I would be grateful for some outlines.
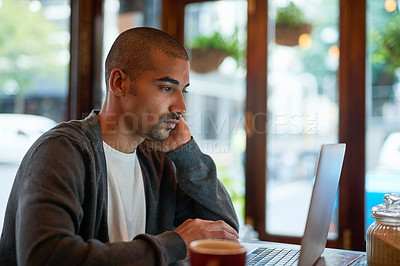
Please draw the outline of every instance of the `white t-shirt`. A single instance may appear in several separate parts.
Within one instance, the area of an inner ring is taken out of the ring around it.
[[[144,187],[141,169],[136,152],[130,154],[119,152],[103,142],[105,153],[107,167],[108,189],[108,229],[110,242],[126,241],[130,241],[137,235],[145,232],[146,216],[146,208]]]

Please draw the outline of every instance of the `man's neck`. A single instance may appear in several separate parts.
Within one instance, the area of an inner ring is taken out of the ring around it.
[[[120,127],[124,126],[119,124],[120,118],[119,120],[119,115],[107,112],[102,111],[98,115],[100,123],[102,133],[102,137],[103,141],[113,148],[121,152],[126,153],[131,153],[135,151],[138,145],[144,141],[144,138],[136,134],[131,132],[127,134],[128,133],[123,133],[123,128]]]

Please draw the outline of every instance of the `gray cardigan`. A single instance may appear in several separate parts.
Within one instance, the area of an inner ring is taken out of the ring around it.
[[[92,112],[85,120],[73,121],[62,123],[40,137],[26,154],[18,170],[7,206],[3,230],[0,242],[0,265],[133,265],[166,265],[186,257],[186,246],[180,235],[172,230],[189,218],[199,218],[213,220],[224,220],[237,230],[238,226],[237,218],[228,194],[216,176],[216,168],[211,158],[201,152],[194,140],[183,147],[168,154],[151,150],[143,144],[139,145],[137,152],[143,175],[146,198],[146,234],[139,235],[129,242],[110,243],[108,238],[107,215],[107,173],[100,126],[96,113]]]

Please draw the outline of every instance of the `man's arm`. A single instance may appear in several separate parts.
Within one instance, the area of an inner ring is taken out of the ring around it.
[[[182,116],[175,129],[171,131],[168,139],[164,141],[156,141],[146,140],[147,147],[161,151],[166,152],[168,157],[173,161],[176,167],[176,173],[179,185],[175,219],[176,223],[180,225],[175,231],[179,233],[187,244],[194,240],[204,238],[216,238],[234,240],[238,240],[238,221],[230,197],[220,181],[217,178],[215,165],[211,157],[202,153],[194,140],[192,139],[190,131]]]
[[[17,178],[18,189],[11,195],[17,200],[15,218],[15,240],[17,260],[19,265],[114,265],[123,264],[148,265],[166,265],[185,257],[182,239],[176,232],[166,232],[156,236],[140,235],[130,242],[108,243],[104,238],[106,222],[106,206],[101,199],[106,191],[106,181],[102,188],[95,182],[102,182],[93,174],[97,166],[92,160],[88,159],[90,148],[86,151],[84,146],[79,147],[62,137],[57,137],[31,150],[29,154],[30,158],[24,161]]]
[[[215,221],[220,220],[224,221],[237,231],[239,226],[235,211],[229,195],[224,187],[217,177],[216,168],[214,162],[211,157],[201,152],[196,142],[192,140],[184,146],[168,154],[167,157],[173,161],[176,167],[176,175],[180,188],[183,192],[180,198],[189,209],[180,210],[178,214],[178,219],[182,219],[185,215],[195,215],[187,218],[198,218]]]

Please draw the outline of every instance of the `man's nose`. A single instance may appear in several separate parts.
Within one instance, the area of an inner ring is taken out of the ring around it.
[[[183,93],[177,93],[175,98],[174,101],[170,107],[170,111],[177,114],[181,115],[186,113],[186,105],[185,105]]]

